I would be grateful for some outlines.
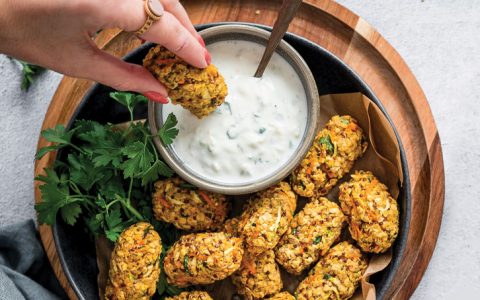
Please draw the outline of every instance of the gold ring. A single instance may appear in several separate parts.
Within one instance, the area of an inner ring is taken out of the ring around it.
[[[158,21],[163,15],[164,14],[164,10],[163,6],[160,2],[159,0],[145,0],[144,3],[144,9],[147,16],[147,18],[145,22],[142,27],[135,32],[136,35],[139,36],[143,34],[150,29],[154,22]]]

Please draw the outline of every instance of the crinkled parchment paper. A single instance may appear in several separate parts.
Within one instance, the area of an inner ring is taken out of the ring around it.
[[[327,95],[320,97],[321,106],[320,123],[321,129],[333,115],[350,115],[358,120],[369,142],[367,150],[363,157],[356,162],[352,171],[357,170],[367,170],[371,172],[387,185],[392,196],[397,199],[399,194],[399,190],[403,184],[403,176],[401,164],[399,147],[393,130],[388,120],[378,107],[369,99],[360,93],[352,93],[348,94],[339,94]],[[361,285],[353,299],[375,300],[375,286],[368,282],[370,276],[383,270],[390,262],[392,258],[391,250],[383,254],[370,256],[369,265],[362,279]],[[98,281],[100,298],[103,299],[103,293],[107,280],[110,255],[113,248],[111,244],[103,238],[96,241],[97,257],[97,262],[99,270]],[[208,291],[214,299],[231,299],[235,290],[229,279],[199,288]],[[306,274],[297,277],[289,274],[282,270],[282,277],[284,281],[284,289],[288,290],[293,293],[296,287]],[[244,197],[233,197],[233,215],[239,215]],[[338,201],[338,185],[342,182],[349,180],[350,176],[346,175],[329,194],[328,198],[333,201]],[[299,210],[306,203],[307,199],[299,199]],[[348,230],[345,227],[343,237],[349,239]]]
[[[369,144],[366,152],[363,157],[356,162],[351,173],[356,170],[364,170],[371,171],[381,182],[385,183],[394,198],[398,200],[399,190],[403,185],[403,175],[401,163],[399,145],[392,127],[386,117],[374,102],[360,93],[351,93],[349,94],[341,94],[325,95],[320,98],[321,104],[321,127],[332,116],[337,114],[342,115],[347,114],[352,116],[357,119],[365,134],[368,139]],[[385,269],[392,259],[392,251],[390,250],[383,254],[370,256],[369,264],[361,282],[361,294],[359,290],[352,299],[361,299],[372,300],[376,299],[375,286],[368,282],[370,276]],[[338,183],[337,186],[327,197],[332,200],[337,201],[338,197]],[[346,175],[341,182],[348,180],[350,176]]]

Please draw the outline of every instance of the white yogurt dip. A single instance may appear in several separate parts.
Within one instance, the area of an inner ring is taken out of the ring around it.
[[[307,98],[301,81],[291,65],[277,53],[274,54],[262,78],[253,77],[265,47],[250,41],[220,41],[207,46],[213,62],[224,77],[228,88],[228,95],[224,103],[215,112],[200,120],[179,105],[163,105],[163,119],[173,112],[178,120],[179,133],[173,144],[174,152],[193,172],[211,181],[224,184],[235,184],[253,182],[273,174],[293,155],[300,143],[305,131],[307,116]]]

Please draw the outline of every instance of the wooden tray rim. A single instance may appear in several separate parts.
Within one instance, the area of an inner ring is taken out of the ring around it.
[[[436,128],[431,111],[425,96],[420,86],[408,67],[400,56],[389,43],[385,41],[381,35],[367,23],[350,11],[339,4],[329,0],[314,0],[310,1],[304,1],[304,5],[308,5],[313,8],[321,10],[338,20],[362,36],[372,47],[378,51],[398,77],[404,86],[411,100],[416,113],[419,117],[422,128],[427,145],[438,144],[434,150],[439,153],[441,158],[441,147],[438,133],[432,136],[424,127],[427,122],[431,122],[430,126],[434,126]],[[427,249],[424,244],[435,245],[437,239],[440,226],[440,221],[432,228],[426,227],[423,233],[422,240],[422,246],[417,253],[417,262],[424,262],[428,263],[433,252],[433,247]],[[440,161],[435,161],[440,170],[433,170],[429,178],[435,178],[442,184],[438,189],[435,201],[441,204],[436,207],[436,211],[428,210],[427,218],[434,216],[441,216],[443,210],[444,194],[444,182],[443,159]],[[58,257],[54,246],[52,243],[52,232],[49,226],[41,225],[40,230],[42,241],[53,266],[58,266]],[[411,295],[418,284],[426,268],[426,264],[420,269],[414,268],[416,263],[411,269],[405,280],[404,285],[410,285],[411,290],[407,293]],[[107,30],[97,38],[97,43],[102,47],[107,45],[110,40],[116,36],[118,32]],[[68,84],[75,83],[82,80],[65,77],[60,84],[53,98],[62,97],[62,93],[59,93],[60,88]],[[77,299],[76,295],[71,290],[68,282],[61,282],[71,299]],[[48,127],[49,120],[48,115],[54,109],[53,102],[48,109],[42,128]],[[360,31],[350,20],[353,18],[358,18],[361,25]],[[64,274],[62,269],[53,267],[57,276],[62,277]],[[38,190],[38,184],[35,182],[35,190],[36,202],[40,201]],[[38,161],[35,164],[35,174],[39,174]],[[427,241],[425,235],[428,230],[432,236]],[[37,147],[43,147],[45,143],[40,139]],[[83,84],[90,85],[93,83],[84,81]],[[375,41],[372,40],[372,31],[375,37]],[[376,44],[381,44],[383,47],[376,47]],[[392,60],[397,64],[391,64]],[[54,153],[50,159],[54,158]],[[412,97],[413,93],[417,96]]]

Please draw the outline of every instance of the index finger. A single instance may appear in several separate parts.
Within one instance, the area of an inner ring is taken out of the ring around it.
[[[210,56],[208,52],[198,39],[195,38],[187,28],[183,26],[177,18],[166,10],[159,20],[155,21],[151,26],[141,37],[146,40],[162,45],[177,55],[188,63],[196,67],[201,68],[207,67],[210,62]],[[109,26],[119,27],[127,31],[137,31],[145,22],[147,17],[142,1],[122,1],[120,2],[111,0],[106,2],[115,7],[119,13],[113,14],[109,13],[105,13],[105,17]]]
[[[169,12],[176,17],[179,21],[194,37],[198,39],[201,38],[194,27],[185,9],[179,0],[160,0],[163,5],[165,10]],[[203,43],[203,39],[202,42],[200,43]]]
[[[148,31],[142,35],[142,38],[162,45],[180,57],[188,63],[199,68],[206,68],[210,63],[209,58],[210,56],[208,52],[192,34],[169,12],[165,12],[161,19],[154,23]]]

